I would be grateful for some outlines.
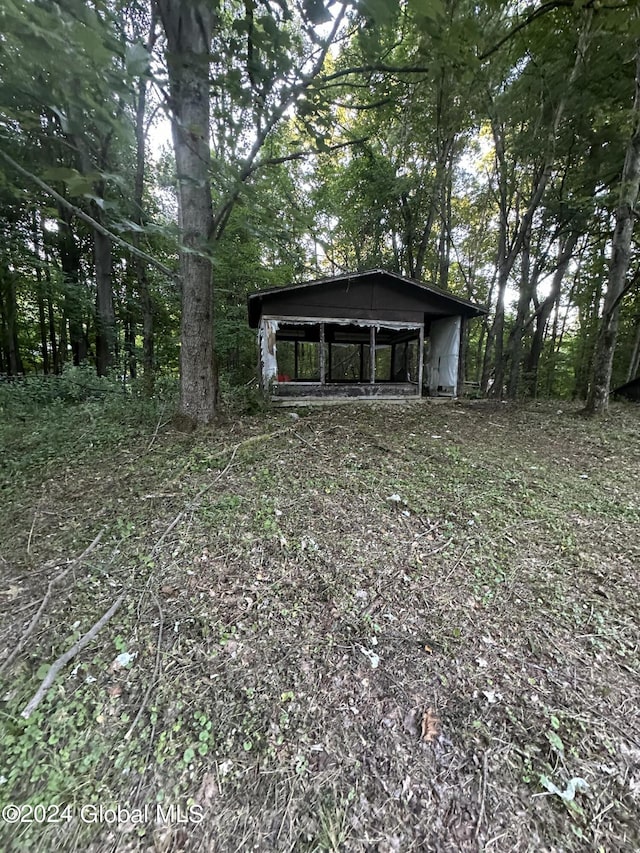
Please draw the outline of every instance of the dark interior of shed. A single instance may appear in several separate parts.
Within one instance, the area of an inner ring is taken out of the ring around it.
[[[394,383],[403,382],[418,383],[418,365],[419,331],[414,329],[401,329],[375,328],[375,365],[371,363],[371,327],[362,325],[326,324],[324,326],[324,382],[343,384],[371,383],[372,365],[376,383]],[[321,330],[319,324],[281,324],[276,334],[276,345],[279,382],[321,382]]]

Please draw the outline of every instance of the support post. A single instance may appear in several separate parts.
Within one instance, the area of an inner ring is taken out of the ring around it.
[[[325,385],[325,324],[321,322],[319,326],[319,362],[320,384]]]
[[[418,355],[418,386],[417,395],[422,397],[423,373],[424,349],[424,324],[422,324],[419,332]]]
[[[299,344],[298,340],[294,340],[294,380],[297,381],[299,380],[299,349],[298,344]]]
[[[375,358],[376,354],[375,350],[376,344],[376,337],[375,326],[372,325],[370,328],[370,384],[375,384]]]
[[[457,384],[454,393],[454,398],[464,394],[464,384],[466,373],[466,367],[465,362],[466,354],[467,322],[466,318],[462,317],[460,323],[459,359],[457,377]]]

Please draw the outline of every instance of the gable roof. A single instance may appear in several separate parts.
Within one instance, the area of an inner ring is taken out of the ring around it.
[[[342,283],[347,284],[361,282],[367,279],[377,279],[405,291],[410,290],[419,297],[431,300],[435,298],[449,307],[451,314],[460,314],[469,318],[487,314],[489,309],[424,282],[376,267],[375,269],[352,273],[346,273],[290,285],[262,290],[248,296],[249,323],[253,328],[258,327],[264,304],[269,302],[271,298],[293,295],[304,296],[304,292],[333,286]]]

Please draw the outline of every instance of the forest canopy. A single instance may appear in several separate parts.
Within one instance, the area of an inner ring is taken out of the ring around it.
[[[606,408],[610,388],[638,376],[640,361],[640,290],[638,286],[636,206],[640,176],[640,19],[637,2],[467,2],[463,0],[333,0],[218,0],[4,0],[0,16],[0,374],[60,374],[68,365],[91,364],[99,374],[134,381],[149,395],[159,374],[180,374],[180,409],[189,419],[206,423],[215,416],[219,385],[248,383],[255,376],[256,344],[246,320],[246,296],[259,288],[381,266],[491,307],[490,315],[475,322],[466,342],[467,379],[495,396],[559,396],[585,400],[591,412]]]

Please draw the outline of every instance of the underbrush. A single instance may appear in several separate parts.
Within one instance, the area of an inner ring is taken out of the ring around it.
[[[177,389],[173,381],[159,381],[154,397],[146,398],[136,383],[122,384],[114,377],[97,377],[90,367],[71,367],[59,376],[28,377],[20,381],[0,384],[0,445],[3,451],[0,461],[0,481],[5,489],[29,479],[47,476],[56,466],[91,458],[98,451],[128,443],[142,433],[152,431],[170,419],[175,409]]]

